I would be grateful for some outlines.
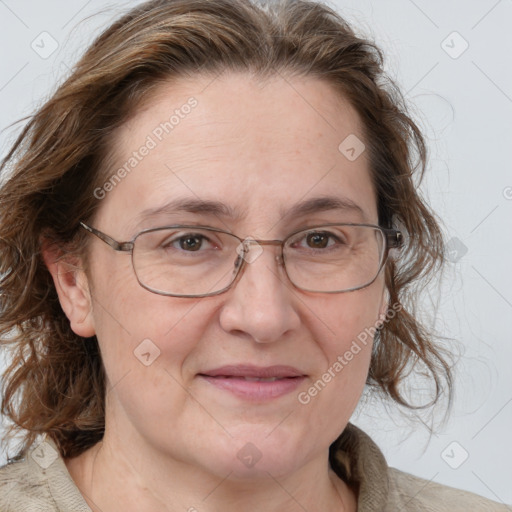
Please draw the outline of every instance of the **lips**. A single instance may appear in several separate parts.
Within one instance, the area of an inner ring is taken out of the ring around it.
[[[296,368],[290,366],[278,365],[267,367],[258,367],[251,365],[230,365],[206,371],[197,375],[221,391],[227,391],[239,398],[252,401],[263,401],[280,397],[296,389],[307,376]]]
[[[294,367],[281,365],[276,365],[268,367],[258,367],[250,365],[233,365],[229,366],[225,366],[202,373],[200,374],[212,377],[243,377],[255,379],[274,379],[300,377],[305,375],[304,373]]]

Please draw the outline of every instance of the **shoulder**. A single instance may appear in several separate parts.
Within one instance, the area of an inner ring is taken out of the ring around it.
[[[25,456],[0,467],[0,512],[59,512],[65,510],[73,510],[73,512],[91,512],[71,478],[65,464],[52,440],[47,439],[34,448],[30,449]]]
[[[512,506],[501,504],[473,493],[433,482],[399,470],[389,467],[382,452],[369,436],[355,425],[349,423],[344,431],[330,447],[330,464],[339,477],[358,490],[358,512],[512,512]]]
[[[399,505],[405,510],[412,512],[465,512],[469,511],[480,512],[512,512],[512,507],[504,505],[482,497],[474,493],[436,483],[390,467],[388,472],[389,486],[389,502]]]
[[[48,487],[45,483],[45,481],[31,466],[26,458],[24,458],[0,467],[0,512],[11,512],[23,510],[37,511],[42,510],[52,511],[57,510],[52,506],[52,502]]]

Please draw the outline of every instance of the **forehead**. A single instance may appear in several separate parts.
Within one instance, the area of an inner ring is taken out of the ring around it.
[[[346,217],[339,220],[376,222],[376,203],[365,150],[355,160],[352,153],[346,153],[347,141],[359,153],[363,147],[363,131],[358,115],[346,100],[326,82],[313,78],[273,76],[263,81],[242,73],[227,73],[218,77],[201,76],[162,85],[117,132],[107,176],[113,178],[100,209],[109,225],[131,229],[141,224],[143,214],[153,213],[166,203],[215,202],[225,204],[234,222],[246,222],[252,217],[253,225],[274,224],[286,215],[287,210],[300,211],[295,207],[300,202],[328,196],[358,206],[351,213],[345,208]],[[170,208],[162,208],[163,216],[173,216]],[[311,216],[312,210],[305,208],[302,213]],[[154,216],[148,221],[164,220]]]

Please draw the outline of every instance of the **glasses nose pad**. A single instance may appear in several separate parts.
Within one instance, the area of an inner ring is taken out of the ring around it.
[[[250,248],[250,244],[246,239],[238,244],[236,248],[236,252],[237,256],[234,262],[233,273],[233,277],[239,272],[245,261],[247,261],[247,256],[249,252]]]
[[[249,254],[250,245],[247,241],[247,239],[238,244],[236,248],[236,252],[237,256],[235,262],[235,271],[238,271],[241,266],[246,259],[248,252]]]
[[[242,265],[242,264],[244,260],[243,255],[242,257],[239,253],[234,261],[233,274],[236,274]]]
[[[255,239],[249,238],[245,238],[237,247],[236,251],[240,258],[249,264],[254,262],[263,252],[262,246]]]

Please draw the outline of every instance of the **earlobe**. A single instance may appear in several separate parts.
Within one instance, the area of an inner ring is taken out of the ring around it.
[[[64,254],[62,250],[55,247],[46,245],[42,250],[43,257],[45,264],[52,276],[61,306],[69,321],[72,329],[77,335],[84,337],[90,337],[95,335],[94,323],[92,312],[92,301],[87,276],[81,267],[80,262],[77,256],[69,257]]]

